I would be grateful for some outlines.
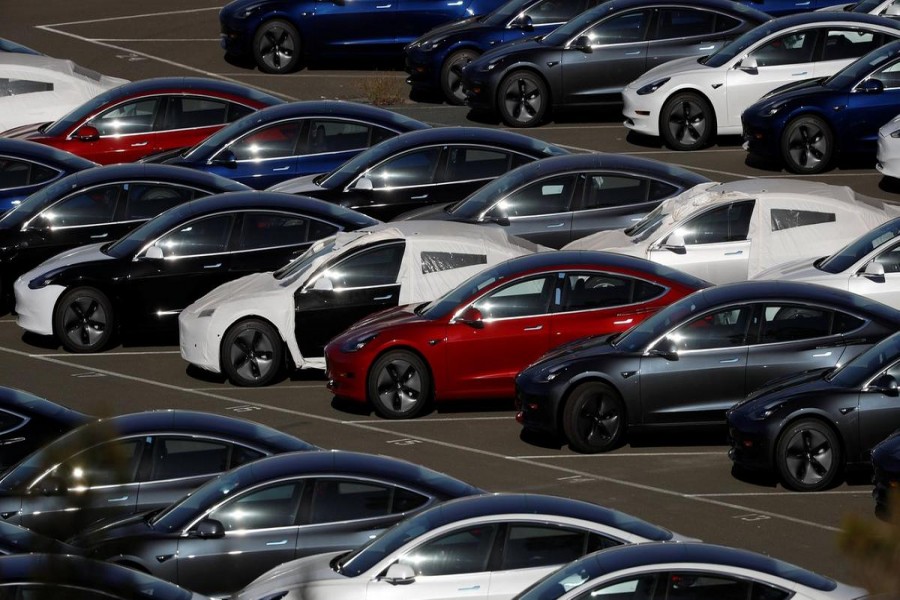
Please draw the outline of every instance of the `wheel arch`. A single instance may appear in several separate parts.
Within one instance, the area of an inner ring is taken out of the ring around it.
[[[434,370],[429,360],[423,352],[413,345],[406,342],[400,342],[400,343],[384,346],[374,355],[367,368],[365,381],[367,401],[371,404],[372,402],[368,395],[368,382],[375,364],[381,357],[390,352],[399,350],[406,351],[416,355],[423,363],[428,371],[430,379],[432,397],[432,401],[437,399],[435,384]]]
[[[708,103],[712,107],[717,126],[719,120],[716,111],[716,105],[712,98],[705,92],[691,82],[685,82],[670,90],[665,99],[660,105],[660,113],[658,117],[658,121],[657,126],[662,130],[663,107],[676,95],[684,93],[691,93],[700,97]]]
[[[555,87],[541,71],[531,63],[517,63],[505,69],[499,76],[497,80],[497,87],[494,93],[494,100],[495,106],[499,106],[500,100],[500,88],[503,81],[511,74],[517,71],[527,71],[541,79],[546,87],[549,98],[548,106],[552,109],[556,107],[555,100],[556,96],[555,91]]]
[[[832,418],[826,413],[814,409],[807,411],[801,411],[791,415],[782,426],[775,437],[772,442],[771,467],[776,474],[779,471],[776,462],[778,460],[777,451],[778,446],[790,428],[800,421],[807,420],[817,421],[827,427],[832,433],[836,440],[843,458],[843,464],[838,468],[843,469],[847,462],[847,452],[846,441],[834,424]]]
[[[226,338],[229,332],[243,323],[253,320],[261,321],[272,327],[276,332],[283,348],[285,363],[290,356],[293,359],[289,346],[283,336],[281,331],[277,325],[267,318],[253,314],[246,314],[231,322],[222,332],[221,338],[218,345],[219,368],[224,374],[224,367],[223,362],[225,354],[223,347]]]
[[[554,418],[555,422],[555,428],[558,434],[563,434],[562,426],[565,408],[570,400],[574,391],[583,384],[588,383],[601,383],[608,386],[617,393],[622,400],[622,404],[625,411],[625,420],[626,426],[631,426],[631,412],[620,389],[615,385],[607,374],[599,372],[582,373],[578,378],[571,381],[561,396],[558,404],[555,408]]]
[[[841,152],[841,141],[834,126],[832,120],[828,118],[825,111],[818,106],[810,105],[805,105],[789,112],[783,119],[779,137],[777,142],[780,149],[783,137],[789,125],[799,118],[808,117],[815,117],[821,120],[826,127],[831,131],[834,148],[834,158]]]
[[[122,319],[120,318],[121,303],[121,299],[115,291],[115,287],[111,283],[87,278],[78,278],[59,285],[64,285],[64,290],[59,296],[54,303],[51,315],[54,334],[59,334],[56,330],[55,317],[63,299],[70,291],[80,288],[92,288],[97,290],[104,294],[110,302],[115,316],[114,321],[114,330],[117,334],[122,331]]]

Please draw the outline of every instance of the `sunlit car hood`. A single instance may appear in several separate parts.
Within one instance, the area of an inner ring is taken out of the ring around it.
[[[310,192],[323,189],[321,186],[317,185],[312,181],[321,174],[313,174],[287,180],[274,185],[266,190],[270,191],[297,194]]]
[[[502,45],[487,52],[464,67],[464,71],[487,71],[488,64],[521,52],[526,52],[539,49],[547,49],[542,43],[540,37],[534,37],[513,41]]]
[[[283,288],[284,280],[276,280],[271,271],[249,275],[220,285],[190,305],[184,312],[189,314],[201,311],[208,308],[215,308],[248,302],[253,303],[258,303],[261,297],[280,296],[284,295]]]
[[[41,133],[42,128],[50,124],[52,122],[43,122],[19,126],[0,133],[0,136],[8,138],[25,139],[33,139],[39,137],[44,137]]]
[[[39,274],[62,267],[92,262],[115,260],[115,258],[103,253],[100,249],[108,243],[99,243],[78,247],[59,254],[47,260],[22,276],[26,277]]]
[[[468,18],[438,26],[430,30],[412,43],[407,47],[413,47],[426,42],[446,37],[451,34],[462,31],[469,32],[476,31],[487,28],[479,24],[480,16],[473,16]]]
[[[814,264],[821,259],[802,258],[780,264],[754,275],[751,279],[788,279],[794,281],[806,281],[833,277],[832,274],[817,269]]]
[[[769,107],[791,101],[810,97],[814,97],[820,94],[834,92],[835,90],[826,86],[822,85],[825,78],[812,79],[789,83],[778,88],[766,94],[758,101],[746,110],[754,112],[767,111]]]
[[[711,68],[699,62],[700,58],[696,56],[689,56],[663,63],[649,70],[628,85],[629,88],[638,88],[644,85],[663,78],[678,75],[683,75],[688,74],[693,71],[705,71]]]
[[[727,412],[731,414],[741,412],[764,410],[784,402],[786,397],[830,390],[834,388],[823,376],[833,368],[826,367],[806,371],[770,381],[762,387],[757,389]]]
[[[580,359],[592,356],[598,356],[615,352],[616,348],[610,343],[610,339],[619,334],[603,334],[605,335],[594,336],[578,339],[565,344],[549,351],[528,367],[545,366],[553,362],[575,358]]]
[[[563,250],[606,250],[628,255],[642,257],[644,256],[644,244],[633,244],[630,237],[625,234],[623,230],[606,230],[579,239],[565,246]]]
[[[413,304],[390,308],[375,313],[357,322],[350,327],[347,332],[353,332],[354,337],[364,335],[371,333],[376,333],[395,326],[405,324],[411,324],[428,321],[429,320],[415,313],[415,309],[425,303],[419,302]]]
[[[273,593],[287,590],[300,585],[312,582],[326,582],[330,580],[343,580],[348,579],[334,571],[330,565],[333,559],[345,553],[345,551],[340,551],[306,557],[287,562],[263,574],[234,596],[234,600],[258,600],[262,598],[270,597]]]

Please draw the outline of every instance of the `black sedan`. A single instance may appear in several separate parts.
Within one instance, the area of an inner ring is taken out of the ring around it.
[[[267,570],[293,558],[358,547],[394,523],[445,500],[482,493],[480,489],[440,473],[398,459],[350,452],[331,451],[280,455],[232,470],[162,511],[97,525],[69,541],[87,550],[89,556],[125,564],[202,593],[220,596],[236,591]]]
[[[412,209],[439,203],[457,202],[486,183],[510,170],[538,159],[568,153],[563,148],[532,138],[507,131],[470,127],[443,127],[406,133],[381,143],[355,157],[329,173],[288,180],[270,190],[308,195],[345,206],[383,220],[388,220]]]
[[[705,289],[679,300],[619,336],[604,336],[573,343],[553,351],[520,373],[516,380],[520,421],[526,429],[564,436],[573,449],[583,452],[603,452],[618,446],[630,429],[698,425],[723,426],[726,410],[768,381],[810,369],[832,367],[847,361],[900,328],[900,311],[855,294],[811,284],[771,281],[749,281]]]
[[[487,52],[463,67],[461,83],[466,95],[466,103],[473,108],[496,111],[508,126],[527,127],[539,125],[547,118],[550,110],[621,103],[621,91],[630,82],[656,65],[682,57],[707,55],[747,31],[771,19],[769,15],[728,0],[610,0],[577,16],[547,35],[502,46]]]
[[[1,473],[35,450],[73,429],[91,420],[89,416],[26,392],[12,388],[0,387],[0,465]]]
[[[894,334],[837,369],[821,369],[776,382],[752,395],[729,411],[727,417],[732,445],[730,455],[736,466],[752,469],[777,472],[784,486],[797,491],[821,490],[835,483],[845,468],[869,464],[870,449],[900,427],[900,384],[900,334]]]
[[[80,555],[84,553],[83,549],[76,547],[57,539],[8,522],[0,521],[0,557],[13,554],[34,553],[73,554]]]
[[[508,233],[556,248],[600,230],[629,228],[666,199],[709,179],[685,169],[650,159],[616,154],[588,153],[548,158],[524,165],[486,184],[458,203],[432,206],[400,215],[396,220],[422,219],[459,221],[507,228]]]
[[[874,473],[873,480],[874,488],[872,494],[875,501],[875,510],[877,516],[884,517],[890,516],[892,505],[896,507],[896,502],[900,501],[900,495],[897,490],[900,489],[900,431],[897,431],[874,447],[871,453],[871,461]]]
[[[60,252],[78,246],[117,239],[147,220],[176,205],[204,196],[250,188],[226,178],[167,165],[115,165],[87,169],[57,180],[36,192],[0,218],[0,300],[6,300],[7,307],[12,297],[12,284],[18,276]]]
[[[250,191],[211,196],[174,207],[114,243],[89,245],[54,257],[19,278],[15,286],[18,325],[38,335],[55,335],[65,348],[73,352],[97,352],[108,346],[117,333],[176,333],[178,312],[219,285],[251,273],[277,269],[305,251],[313,242],[336,233],[374,225],[377,221],[360,213],[315,199],[275,193]]]
[[[286,452],[317,450],[316,446],[257,423],[208,413],[169,410],[135,413],[97,420],[75,429],[35,452],[6,472],[0,480],[0,515],[5,520],[63,540],[97,520],[163,507],[222,472],[263,457]]]
[[[0,212],[17,205],[28,196],[56,180],[72,173],[98,166],[96,163],[67,152],[28,141],[0,138]]]

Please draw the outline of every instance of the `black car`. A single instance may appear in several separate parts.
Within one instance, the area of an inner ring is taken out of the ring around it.
[[[604,336],[573,343],[551,352],[519,374],[516,381],[520,412],[517,417],[525,429],[563,436],[574,450],[585,452],[608,451],[622,442],[628,430],[640,428],[707,425],[720,426],[725,423],[725,411],[770,380],[810,369],[830,367],[843,363],[900,329],[900,311],[855,294],[812,284],[778,281],[749,281],[704,289],[681,299],[619,336]]]
[[[28,141],[0,138],[0,212],[17,205],[28,196],[56,180],[72,173],[98,166],[96,163],[67,152]]]
[[[73,430],[30,455],[6,472],[0,479],[0,513],[4,520],[63,540],[97,520],[163,507],[222,472],[257,459],[279,453],[314,450],[319,448],[294,437],[254,422],[201,412],[168,410],[134,413],[93,421]]]
[[[621,91],[628,83],[655,66],[677,58],[710,54],[726,43],[755,27],[771,19],[769,15],[729,0],[610,0],[582,13],[547,35],[502,46],[483,54],[462,68],[462,86],[466,95],[466,104],[473,108],[496,111],[507,125],[514,127],[528,127],[542,124],[551,110],[621,103]]]
[[[6,300],[7,307],[12,297],[12,284],[18,276],[56,254],[73,247],[117,239],[149,219],[174,206],[199,197],[231,191],[249,190],[248,187],[223,177],[165,165],[138,165],[128,164],[93,168],[77,172],[55,181],[31,195],[0,218],[0,299]]]
[[[0,521],[0,556],[15,554],[32,553],[38,552],[43,553],[83,555],[84,550],[57,539],[8,522]]]
[[[35,450],[73,429],[91,420],[89,416],[26,392],[12,388],[0,387],[0,465],[0,474],[4,471]]]
[[[412,209],[434,204],[458,201],[491,180],[517,167],[538,159],[568,153],[565,149],[543,141],[507,131],[472,127],[442,127],[406,133],[381,143],[359,154],[331,172],[286,181],[270,190],[309,195],[354,209],[382,220],[388,220]]]
[[[73,352],[97,352],[110,344],[116,333],[153,332],[160,334],[177,332],[177,315],[181,310],[217,286],[251,273],[277,269],[304,252],[313,242],[341,231],[349,231],[377,224],[376,220],[357,212],[311,198],[268,192],[249,191],[216,195],[192,201],[169,210],[115,242],[84,247],[53,257],[18,279],[15,288],[19,326],[39,335],[55,335],[64,347]]]
[[[220,595],[236,591],[272,567],[303,556],[358,547],[394,523],[445,500],[483,493],[480,489],[443,474],[396,458],[340,451],[285,454],[256,462],[227,472],[164,510],[97,525],[69,541],[86,549],[89,556],[128,565],[202,593]]]
[[[871,448],[900,427],[900,385],[900,334],[894,334],[836,369],[819,369],[774,382],[728,411],[727,418],[732,445],[730,455],[735,465],[748,469],[777,472],[784,486],[797,491],[821,490],[834,484],[846,467],[868,466]]]
[[[900,486],[900,431],[894,433],[873,448],[871,454],[871,461],[874,473],[873,480],[874,488],[872,494],[875,501],[875,511],[878,516],[885,517],[891,514],[891,504],[897,502],[900,498],[897,491]]]
[[[432,206],[400,215],[395,220],[423,219],[460,221],[507,228],[508,233],[555,248],[600,230],[628,228],[665,200],[709,179],[688,170],[655,160],[617,154],[587,153],[547,158],[524,165],[486,184],[458,203]]]

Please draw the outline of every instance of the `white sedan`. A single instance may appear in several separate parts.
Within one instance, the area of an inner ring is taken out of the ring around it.
[[[887,177],[896,178],[900,178],[900,115],[898,115],[881,127],[878,134],[876,162],[876,169]]]
[[[900,309],[900,217],[886,222],[861,236],[830,256],[812,259],[800,259],[781,264],[757,274],[753,279],[766,279],[802,281],[850,291],[873,299]]]
[[[678,59],[655,67],[628,85],[623,91],[625,126],[638,133],[662,137],[666,144],[675,150],[694,150],[709,145],[716,134],[738,134],[742,132],[741,113],[764,95],[785,84],[831,75],[855,60],[887,42],[900,38],[900,24],[877,16],[850,12],[813,12],[780,18],[761,25],[706,57]]]

